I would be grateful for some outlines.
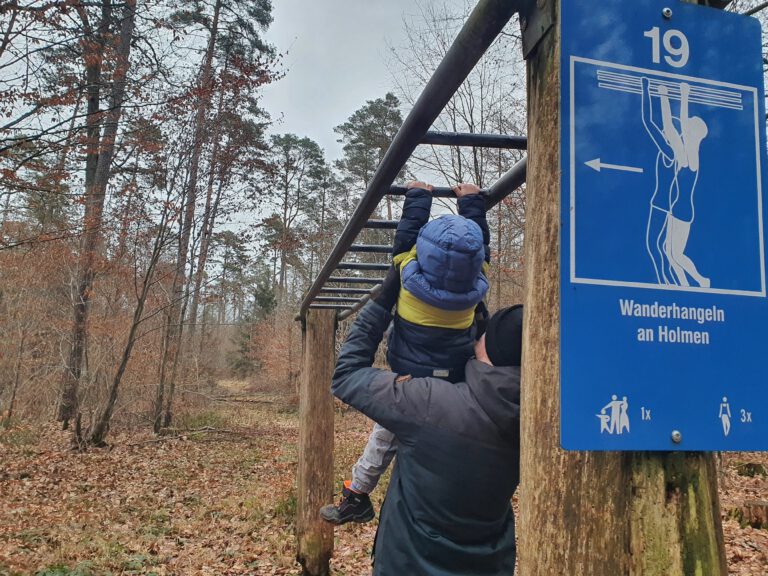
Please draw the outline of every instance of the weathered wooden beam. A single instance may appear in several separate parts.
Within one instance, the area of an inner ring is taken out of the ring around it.
[[[333,551],[333,529],[331,525],[321,520],[318,513],[321,506],[331,503],[333,494],[333,461],[334,423],[333,400],[329,389],[335,363],[335,348],[336,310],[310,309],[306,314],[303,332],[303,353],[299,397],[299,417],[300,421],[299,438],[297,512],[296,526],[297,544],[297,559],[303,569],[303,576],[328,576],[330,572],[329,564]]]
[[[520,572],[526,576],[727,576],[713,456],[706,453],[670,453],[564,452],[560,447],[560,243],[560,41],[559,1],[545,0],[539,6],[555,1],[555,27],[543,37],[528,61],[529,159],[527,170],[526,215],[524,353],[522,366],[520,511],[523,519],[520,536]]]

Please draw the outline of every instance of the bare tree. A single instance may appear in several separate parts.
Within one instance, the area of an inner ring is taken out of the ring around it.
[[[78,402],[78,388],[80,381],[86,341],[89,304],[99,246],[102,239],[102,217],[117,133],[125,96],[126,78],[129,69],[131,45],[134,31],[136,8],[136,0],[125,0],[115,53],[114,70],[111,80],[112,86],[109,101],[109,108],[105,113],[101,109],[101,88],[106,80],[103,76],[103,56],[107,46],[107,37],[113,23],[112,5],[110,0],[103,0],[101,4],[101,15],[96,31],[92,27],[90,14],[81,6],[77,8],[84,28],[83,59],[85,64],[87,88],[87,122],[85,196],[85,212],[83,220],[83,230],[77,274],[71,349],[65,372],[58,417],[67,428],[70,419],[76,414]]]

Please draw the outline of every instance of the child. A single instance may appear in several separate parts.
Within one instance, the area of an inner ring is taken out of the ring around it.
[[[458,198],[458,216],[447,215],[428,222],[432,203],[431,186],[412,180],[408,185],[402,216],[395,233],[393,262],[400,273],[401,284],[393,328],[389,333],[387,357],[391,369],[406,379],[413,377],[438,377],[455,383],[464,380],[464,365],[472,357],[476,334],[475,315],[477,310],[485,311],[482,301],[488,289],[488,282],[483,273],[489,259],[489,231],[485,215],[485,199],[474,184],[460,184],[453,189]],[[351,482],[345,481],[341,504],[321,507],[320,515],[326,521],[339,525],[352,521],[365,522],[372,520],[375,514],[369,496],[396,453],[396,440],[393,434],[376,423],[362,456],[353,468]]]

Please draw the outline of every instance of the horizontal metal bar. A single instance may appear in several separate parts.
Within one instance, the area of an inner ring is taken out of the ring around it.
[[[522,0],[479,0],[401,126],[368,184],[366,190],[326,261],[302,302],[299,313],[303,316],[313,299],[329,278],[352,244],[402,169],[421,140],[458,89],[483,55],[522,4]]]
[[[396,229],[399,221],[377,220],[367,220],[365,224],[364,223],[364,228],[371,229]]]
[[[461,133],[453,132],[429,131],[420,141],[421,144],[456,146],[464,146],[490,148],[512,149],[523,150],[527,149],[527,137],[523,136],[492,134]]]
[[[457,198],[452,188],[442,187],[434,187],[432,191],[432,196],[442,198]],[[408,189],[403,186],[391,186],[389,194],[392,195],[400,195],[404,196]],[[481,194],[487,193],[487,191],[481,190]]]
[[[337,269],[354,270],[388,270],[391,264],[387,263],[369,263],[347,262],[342,262],[337,265]]]
[[[390,245],[375,245],[357,244],[353,244],[349,249],[350,252],[369,253],[378,253],[391,254],[393,251],[393,247]]]
[[[352,277],[330,277],[327,282],[334,283],[363,284],[381,284],[385,278],[374,278]]]
[[[341,297],[331,297],[319,296],[314,298],[314,302],[358,302],[361,298]]]
[[[433,187],[431,195],[438,198],[456,198],[455,194],[451,188],[447,187]],[[392,185],[388,193],[390,195],[405,196],[408,189],[403,186],[396,186]]]
[[[314,309],[327,309],[348,310],[353,307],[352,305],[330,304],[312,304],[307,308]]]
[[[431,194],[433,197],[444,198],[456,198],[455,194],[451,188],[445,187],[434,187]],[[403,186],[391,186],[388,195],[394,195],[403,196],[407,193],[407,188]]]
[[[331,287],[326,287],[320,288],[320,293],[323,294],[333,293],[340,294],[355,294],[360,295],[369,294],[372,290],[368,288],[353,288]]]

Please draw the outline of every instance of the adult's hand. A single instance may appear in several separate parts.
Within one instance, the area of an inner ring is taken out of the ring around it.
[[[462,183],[453,187],[452,189],[456,196],[460,198],[466,196],[475,195],[480,193],[481,189],[477,185],[468,183]]]

